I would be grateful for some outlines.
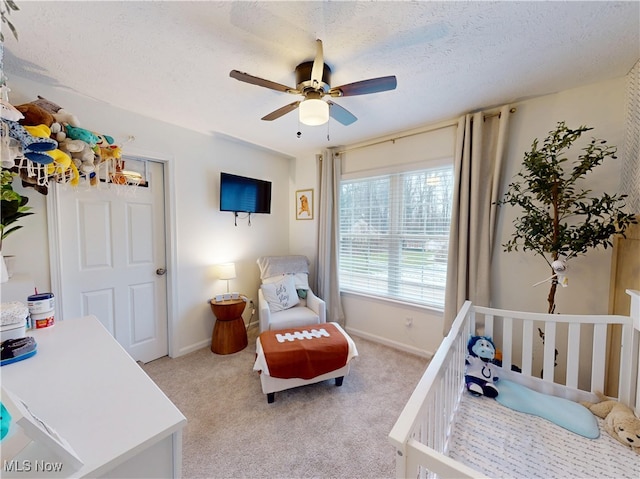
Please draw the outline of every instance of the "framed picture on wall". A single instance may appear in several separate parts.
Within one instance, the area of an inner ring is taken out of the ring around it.
[[[313,189],[297,190],[296,193],[296,220],[309,220],[313,219],[313,210],[314,206]]]

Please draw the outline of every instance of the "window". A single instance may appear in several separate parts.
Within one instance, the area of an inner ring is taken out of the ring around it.
[[[443,309],[453,188],[453,166],[446,166],[365,178],[342,180],[340,202],[340,254],[339,269],[341,290],[356,292],[421,304]]]

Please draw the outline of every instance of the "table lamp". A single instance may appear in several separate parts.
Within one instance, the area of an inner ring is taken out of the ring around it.
[[[227,281],[227,293],[229,293],[229,280],[237,278],[236,277],[235,263],[226,263],[218,265],[218,278]]]

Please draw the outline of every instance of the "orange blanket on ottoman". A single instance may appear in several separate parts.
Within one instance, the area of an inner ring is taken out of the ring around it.
[[[284,379],[295,378],[310,379],[333,371],[346,365],[349,347],[346,338],[331,322],[307,327],[295,328],[273,331],[266,331],[260,334],[260,339],[269,371],[270,376]]]

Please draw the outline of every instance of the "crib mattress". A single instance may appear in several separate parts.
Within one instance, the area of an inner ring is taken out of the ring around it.
[[[472,396],[465,391],[454,423],[449,448],[450,457],[492,478],[640,478],[640,456],[630,449],[623,446],[603,430],[602,419],[598,419],[601,433],[598,439],[589,439],[566,430],[542,418],[511,410],[488,398]]]

